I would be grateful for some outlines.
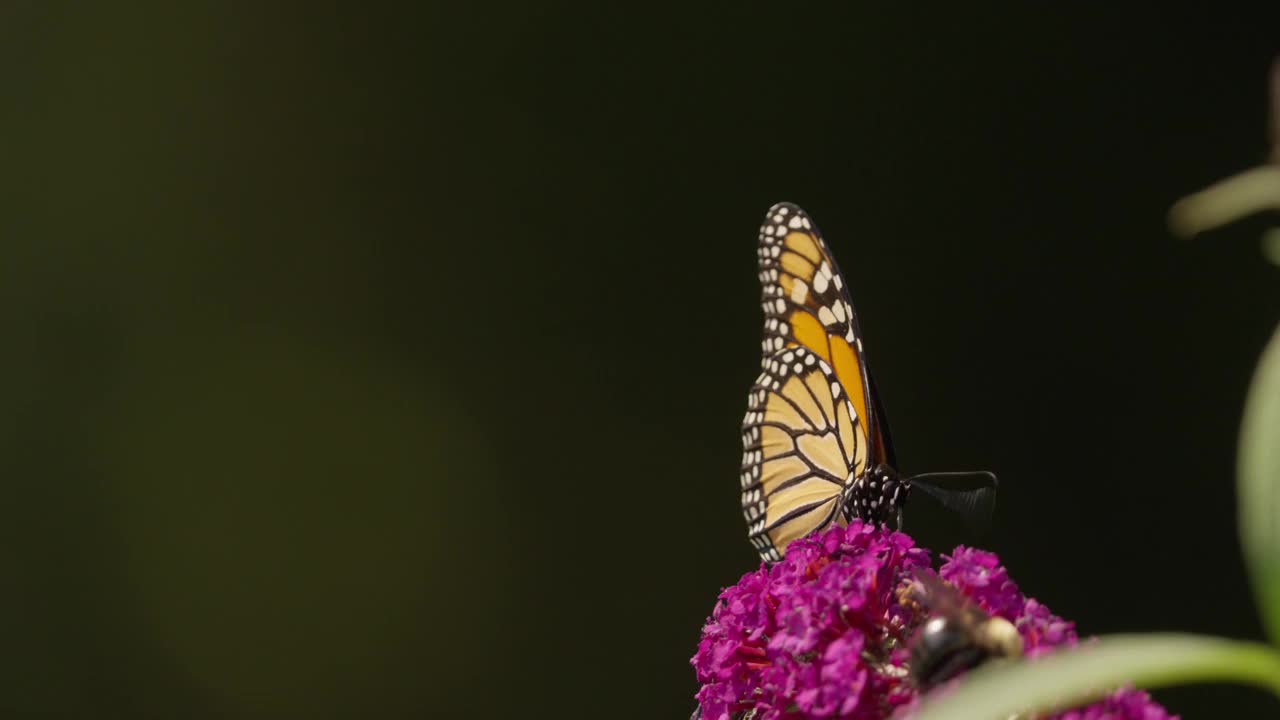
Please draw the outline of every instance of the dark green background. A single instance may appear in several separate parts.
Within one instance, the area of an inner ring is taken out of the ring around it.
[[[759,324],[753,242],[764,209],[783,198],[803,205],[822,225],[849,278],[905,471],[990,467],[1003,481],[995,532],[980,543],[1000,553],[1023,588],[1088,633],[1173,629],[1260,638],[1234,536],[1233,456],[1237,423],[1252,364],[1280,311],[1276,272],[1258,256],[1259,220],[1186,244],[1168,236],[1164,213],[1176,198],[1264,158],[1266,65],[1278,49],[1275,19],[1237,10],[1116,14],[709,6],[623,9],[551,3],[401,8],[165,3],[133,7],[14,3],[0,8],[0,244],[0,478],[3,482],[0,703],[6,715],[173,717],[687,717],[695,687],[688,661],[717,590],[754,565],[737,500],[738,426],[758,363]],[[1276,702],[1256,691],[1203,687],[1160,694],[1192,717],[1275,713]],[[921,541],[945,550],[965,536],[923,507],[908,518]]]

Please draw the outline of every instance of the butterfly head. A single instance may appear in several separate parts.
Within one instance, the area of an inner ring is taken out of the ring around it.
[[[910,498],[911,488],[910,479],[903,476],[888,464],[876,464],[866,469],[851,485],[851,491],[845,511],[851,519],[856,517],[866,522],[877,524],[886,524],[892,516],[900,528],[902,521],[902,509]]]

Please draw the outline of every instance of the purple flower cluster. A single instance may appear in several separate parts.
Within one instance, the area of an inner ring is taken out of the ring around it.
[[[791,543],[782,561],[746,574],[737,585],[725,589],[705,628],[693,663],[703,686],[698,695],[705,720],[726,720],[738,713],[755,707],[757,720],[788,717],[839,718],[881,718],[912,697],[898,667],[905,657],[899,631],[911,613],[895,592],[913,569],[928,567],[930,557],[907,536],[856,522],[846,527],[835,527],[816,536]]]
[[[1045,606],[1034,599],[1023,596],[994,553],[958,546],[942,565],[939,574],[942,579],[960,590],[990,615],[1002,617],[1015,625],[1024,641],[1024,652],[1029,656],[1036,656],[1055,646],[1076,643],[1077,639],[1073,624],[1054,615]]]
[[[916,572],[930,568],[930,554],[903,533],[855,521],[844,527],[834,527],[789,545],[784,559],[772,565],[764,564],[721,592],[692,661],[701,687],[697,695],[703,720],[732,720],[748,714],[754,720],[800,720],[832,718],[862,720],[909,716],[920,695],[910,679],[910,640],[928,615],[905,591]],[[1010,620],[1022,635],[1027,655],[1037,655],[1052,647],[1077,642],[1072,624],[1052,614],[1044,605],[1022,595],[994,554],[959,546],[937,573],[988,613]],[[1171,717],[1141,690],[1123,689],[1092,705],[1055,716],[1060,720],[1164,720]]]

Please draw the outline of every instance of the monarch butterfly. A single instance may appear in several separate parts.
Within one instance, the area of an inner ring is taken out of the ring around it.
[[[882,524],[896,514],[897,526],[902,526],[902,510],[915,484],[946,506],[972,517],[988,516],[993,506],[995,477],[989,473],[938,473],[906,477],[899,474],[885,415],[869,373],[861,334],[846,283],[815,224],[805,212],[791,203],[779,203],[769,210],[759,232],[757,254],[765,319],[762,361],[763,371],[750,389],[742,431],[741,501],[750,541],[765,560],[777,561],[790,542],[835,522],[843,524],[855,517]],[[944,490],[924,480],[943,476],[980,476],[986,485],[972,490]]]

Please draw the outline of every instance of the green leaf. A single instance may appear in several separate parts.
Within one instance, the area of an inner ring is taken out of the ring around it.
[[[1128,682],[1146,688],[1193,681],[1222,681],[1263,686],[1280,695],[1280,655],[1263,644],[1184,634],[1111,635],[1031,660],[989,664],[967,675],[958,687],[924,703],[914,720],[962,720],[1005,719],[1016,713],[1057,710],[1082,705]]]
[[[1262,247],[1264,256],[1275,264],[1280,265],[1280,228],[1275,228],[1265,232],[1262,239]]]
[[[1189,238],[1199,233],[1219,227],[1266,210],[1280,209],[1280,165],[1269,164],[1248,170],[1216,183],[1210,187],[1181,199],[1171,208],[1169,215],[1170,227],[1176,235]]]
[[[1280,645],[1280,329],[1278,329],[1261,356],[1247,397],[1241,431],[1238,457],[1239,487],[1239,521],[1242,545],[1256,600],[1264,625],[1273,644]]]

